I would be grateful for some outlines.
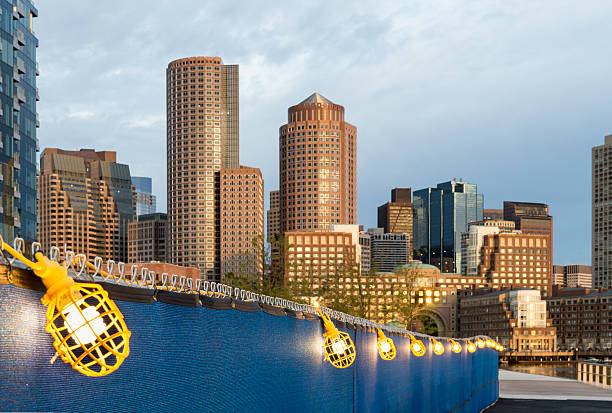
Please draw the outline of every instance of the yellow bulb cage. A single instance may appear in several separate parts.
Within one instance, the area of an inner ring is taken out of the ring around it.
[[[481,349],[485,347],[485,341],[480,338],[477,338],[476,341],[477,347]]]
[[[467,348],[470,353],[474,353],[476,351],[476,347],[472,341],[468,340],[467,341]]]
[[[354,344],[348,333],[339,331],[332,322],[328,315],[324,314],[317,306],[317,310],[324,323],[324,327],[326,331],[323,335],[323,348],[326,359],[336,368],[347,368],[354,362],[356,354]]]
[[[432,351],[437,355],[441,355],[445,352],[445,348],[443,344],[439,341],[432,338]]]
[[[462,349],[462,347],[460,343],[456,341],[451,339],[450,341],[451,345],[450,347],[452,352],[458,354],[456,353],[460,353]]]
[[[486,347],[491,348],[491,347],[495,347],[495,342],[492,340],[488,338],[485,341]]]
[[[415,356],[419,357],[423,356],[426,352],[426,348],[422,341],[417,339],[411,334],[409,334],[410,340],[410,348],[412,352]]]
[[[101,286],[96,284],[76,283],[68,275],[65,267],[49,259],[39,252],[35,254],[35,263],[2,241],[1,247],[33,270],[35,274],[41,278],[47,290],[41,301],[47,306],[46,316],[47,320],[46,329],[54,338],[53,345],[61,359],[83,374],[94,377],[107,375],[118,369],[129,354],[129,343],[130,333],[118,308]]]
[[[393,340],[390,338],[386,337],[382,330],[376,326],[377,334],[377,347],[380,357],[384,360],[393,360],[396,356],[396,349]]]

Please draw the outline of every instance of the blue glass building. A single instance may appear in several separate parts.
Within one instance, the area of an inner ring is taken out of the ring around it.
[[[460,269],[461,257],[461,233],[467,231],[467,223],[483,220],[483,195],[477,193],[477,185],[455,180],[438,184],[436,188],[428,188],[415,191],[413,204],[414,210],[414,258],[438,267],[445,273],[455,273]]]
[[[140,177],[132,176],[131,180],[134,187],[134,192],[136,200],[135,204],[137,216],[148,214],[152,214],[156,212],[156,197],[152,193],[152,178],[148,177]]]
[[[33,30],[33,21],[39,12],[29,0],[0,1],[1,14],[0,19],[1,54],[0,65],[0,131],[1,135],[0,146],[0,232],[6,241],[11,242],[17,236],[24,238],[28,242],[35,241],[37,233],[37,189],[36,181],[37,171],[36,154],[38,147],[36,128],[38,127],[38,115],[36,111],[38,96],[36,81],[38,70],[36,59],[38,40]]]

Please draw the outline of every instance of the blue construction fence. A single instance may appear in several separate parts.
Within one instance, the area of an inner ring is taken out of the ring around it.
[[[429,349],[423,357],[415,357],[409,350],[409,337],[392,336],[397,349],[396,359],[383,361],[376,351],[376,333],[360,329],[347,329],[355,343],[357,356],[353,366],[338,370],[326,361],[322,352],[322,326],[320,322],[286,316],[283,311],[249,312],[232,309],[217,309],[201,306],[189,307],[158,302],[148,303],[115,300],[131,332],[130,355],[116,372],[104,377],[86,377],[59,360],[50,364],[55,353],[50,334],[45,332],[45,308],[41,303],[42,292],[6,284],[0,286],[0,411],[86,411],[280,412],[478,412],[498,399],[498,356],[494,349],[486,347],[470,354],[464,347],[460,354],[452,353],[445,341],[445,354],[437,356]]]

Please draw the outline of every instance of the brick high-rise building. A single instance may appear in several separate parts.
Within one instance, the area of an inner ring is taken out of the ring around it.
[[[38,66],[36,59],[38,40],[33,30],[34,20],[39,14],[33,0],[3,1],[0,7],[1,16],[0,29],[2,36],[0,75],[0,95],[2,99],[2,107],[0,111],[1,134],[0,141],[0,233],[5,241],[12,244],[15,237],[20,237],[29,242],[35,241],[37,234],[37,188],[36,184],[37,168],[36,155],[38,148],[37,129],[39,125],[37,106],[39,95],[37,86]]]
[[[316,92],[298,104],[288,109],[288,123],[279,128],[280,172],[280,230],[282,234],[288,231],[328,231],[332,224],[356,224],[356,127],[345,121],[343,106],[333,103]]]
[[[167,262],[167,214],[163,213],[141,214],[133,221],[128,224],[128,261],[131,263],[139,263],[155,261],[163,262]]]
[[[479,274],[486,277],[488,283],[497,289],[514,288],[523,287],[541,290],[543,294],[550,294],[552,290],[552,284],[553,280],[550,250],[550,237],[545,234],[499,233],[484,236],[482,250],[480,255]]]
[[[612,176],[608,173],[612,165],[612,134],[605,137],[604,145],[592,147],[592,257],[593,287],[612,288],[612,204]]]
[[[169,258],[172,263],[185,266],[193,266],[201,269],[203,277],[219,280],[221,275],[219,223],[219,173],[222,168],[239,168],[239,156],[238,65],[224,65],[220,57],[190,57],[170,62],[167,69],[167,180],[168,196],[167,204],[169,227]]]
[[[116,153],[109,151],[96,152],[90,149],[82,149],[78,151],[67,151],[55,148],[46,148],[41,155],[38,183],[40,198],[38,202],[40,221],[38,236],[44,250],[48,250],[52,246],[65,247],[77,253],[83,253],[90,259],[96,256],[117,261],[127,262],[127,224],[134,219],[134,200],[129,165],[116,163]]]
[[[240,166],[240,168],[232,169],[222,169],[220,175],[220,240],[221,276],[230,273],[237,275],[255,275],[262,274],[263,268],[263,261],[262,252],[264,240],[264,184],[261,172],[258,168]]]
[[[267,212],[267,240],[272,241],[276,236],[280,234],[280,193],[277,189],[269,193],[269,197],[270,206]]]
[[[384,233],[393,234],[407,234],[408,246],[409,255],[408,260],[412,259],[413,239],[413,207],[411,193],[411,188],[394,188],[391,193],[391,202],[388,202],[383,205],[378,207],[378,227],[383,229]]]
[[[549,206],[542,203],[519,202],[509,201],[504,201],[503,205],[504,209],[504,220],[514,221],[516,229],[525,234],[543,234],[549,236],[549,245],[548,252],[550,256],[549,274],[553,274],[553,260],[554,256],[553,252],[553,217],[549,215]]]

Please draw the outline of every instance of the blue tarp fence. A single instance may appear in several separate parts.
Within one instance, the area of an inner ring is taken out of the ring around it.
[[[255,312],[179,306],[162,303],[140,303],[116,301],[132,333],[129,356],[117,371],[107,376],[94,378],[82,375],[60,360],[49,363],[55,353],[50,334],[45,332],[45,308],[40,301],[43,293],[11,285],[0,285],[0,411],[120,411],[243,412],[477,412],[496,401],[498,396],[497,351],[486,347],[470,354],[465,348],[458,354],[451,353],[447,342],[445,354],[438,356],[429,351],[422,357],[415,357],[409,350],[409,338],[393,335],[398,354],[394,360],[384,362],[376,352],[376,333],[363,330],[347,330],[355,341],[357,356],[353,365],[345,369],[334,368],[326,361],[322,352],[322,326],[320,322]]]

